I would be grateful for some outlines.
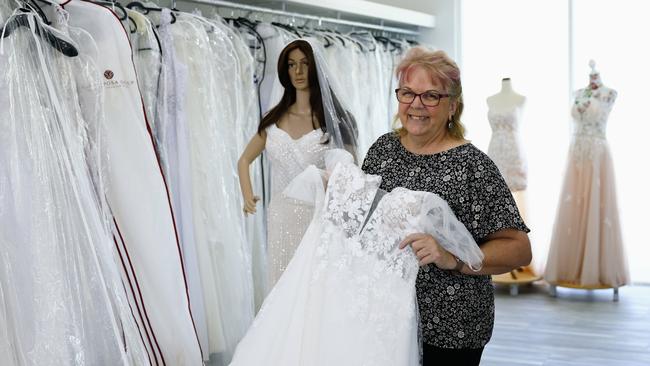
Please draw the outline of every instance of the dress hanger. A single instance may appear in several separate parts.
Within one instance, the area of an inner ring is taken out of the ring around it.
[[[34,2],[24,2],[22,7],[18,9],[19,13],[11,16],[2,28],[2,38],[8,37],[21,27],[25,27],[31,30],[33,25],[33,32],[43,39],[58,51],[69,57],[76,57],[79,53],[77,48],[72,40],[64,34],[49,25],[51,24],[39,6]]]

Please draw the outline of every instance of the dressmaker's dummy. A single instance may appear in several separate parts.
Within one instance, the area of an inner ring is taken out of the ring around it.
[[[526,102],[526,97],[514,91],[510,78],[503,78],[500,92],[487,98],[488,112],[488,117],[492,130],[492,135],[488,149],[488,154],[498,167],[516,201],[519,211],[524,219],[527,220],[527,212],[525,192],[527,185],[527,164],[519,133],[522,113]],[[528,282],[537,279],[530,266],[523,269],[512,271],[511,273],[492,277],[496,283]],[[517,292],[515,287],[513,292]]]
[[[527,165],[519,134],[519,129],[522,113],[525,106],[526,97],[517,93],[513,89],[510,78],[503,78],[500,92],[487,98],[488,112],[488,119],[493,131],[492,137],[488,149],[488,154],[498,167],[513,195],[525,220],[526,218],[524,192],[527,186]]]
[[[584,88],[577,90],[574,95],[574,102],[571,112],[573,119],[573,134],[569,150],[562,190],[558,201],[558,206],[545,273],[545,279],[551,286],[552,294],[555,294],[555,286],[591,289],[614,288],[614,300],[618,300],[618,288],[630,282],[619,217],[613,161],[606,136],[607,121],[617,96],[617,91],[604,85],[592,59],[589,64],[591,71],[589,77],[589,84]]]

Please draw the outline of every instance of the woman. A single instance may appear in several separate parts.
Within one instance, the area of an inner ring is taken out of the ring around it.
[[[275,284],[292,257],[313,215],[313,208],[296,200],[284,197],[281,193],[290,181],[310,165],[315,165],[320,168],[324,167],[324,153],[332,144],[337,145],[343,133],[343,140],[353,145],[346,128],[341,129],[337,125],[346,125],[352,121],[349,115],[343,110],[332,92],[330,82],[326,77],[327,73],[323,71],[324,64],[317,66],[314,50],[307,40],[297,40],[288,44],[280,54],[278,62],[278,76],[285,89],[281,101],[264,116],[258,128],[258,132],[250,141],[238,162],[238,170],[246,214],[256,213],[256,204],[260,198],[253,193],[250,180],[249,165],[266,149],[271,167],[271,201],[269,205],[268,226],[268,282],[271,287]],[[324,109],[338,110],[336,127],[332,127],[332,116],[325,117]],[[317,62],[325,63],[320,56]]]
[[[397,187],[435,193],[446,200],[454,213],[470,232],[484,254],[483,268],[476,273],[443,248],[430,234],[422,233],[408,235],[400,245],[401,249],[410,245],[417,256],[421,266],[416,283],[416,289],[423,340],[423,364],[479,365],[483,348],[490,338],[494,320],[494,299],[490,275],[506,272],[529,263],[531,259],[530,245],[527,234],[529,230],[521,218],[506,184],[494,163],[483,153],[464,138],[464,128],[460,121],[463,105],[460,72],[456,64],[443,52],[417,47],[408,52],[396,69],[400,84],[396,94],[399,104],[398,114],[402,128],[382,136],[370,147],[362,167],[366,173],[380,175],[382,179],[381,188],[389,192]]]

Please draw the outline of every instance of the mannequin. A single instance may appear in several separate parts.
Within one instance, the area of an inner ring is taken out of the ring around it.
[[[512,83],[510,78],[503,78],[501,90],[498,93],[488,97],[486,101],[489,109],[488,113],[488,117],[491,121],[494,132],[488,150],[488,154],[498,165],[517,203],[519,209],[525,221],[526,220],[525,199],[524,192],[527,185],[526,179],[527,175],[525,158],[520,147],[518,132],[518,122],[525,106],[526,101],[526,97],[518,93],[513,90]],[[513,133],[506,136],[497,136],[500,127],[515,127]],[[516,151],[500,151],[498,144],[507,145],[517,145]],[[506,123],[512,126],[502,126]]]
[[[253,194],[248,170],[251,163],[265,150],[271,163],[271,201],[268,207],[267,233],[268,237],[267,249],[269,262],[268,269],[268,280],[269,290],[275,284],[290,261],[314,214],[313,207],[281,194],[285,187],[309,165],[324,166],[324,153],[331,147],[343,147],[357,150],[354,119],[336,96],[337,87],[331,83],[332,79],[323,58],[324,50],[313,41],[305,40],[296,40],[285,46],[278,59],[278,77],[285,91],[279,103],[266,113],[259,125],[258,132],[250,141],[239,160],[238,169],[245,213],[252,214],[256,212],[256,203],[260,198]]]
[[[616,98],[618,92],[603,85],[593,59],[589,64],[590,68],[589,83],[586,87],[576,91],[572,109],[573,125],[573,134],[568,156],[563,185],[559,200],[545,273],[545,279],[551,286],[551,294],[556,296],[556,286],[587,289],[599,289],[612,288],[614,292],[614,301],[618,301],[618,288],[630,282],[621,229],[618,210],[613,161],[606,137],[607,120]]]
[[[488,154],[498,167],[512,193],[523,219],[527,221],[526,199],[525,192],[527,185],[527,168],[525,156],[520,142],[519,129],[522,114],[526,101],[526,97],[514,91],[510,78],[502,78],[501,91],[487,98],[488,112],[488,119],[493,131],[492,137],[488,149]],[[532,265],[505,274],[493,276],[493,282],[510,285],[511,294],[515,295],[518,291],[518,284],[529,283],[540,278],[535,274]]]
[[[510,78],[502,78],[502,86],[500,92],[487,98],[487,103],[489,108],[498,110],[509,109],[514,107],[519,108],[523,108],[526,101],[526,97],[517,93],[513,90],[512,83]]]

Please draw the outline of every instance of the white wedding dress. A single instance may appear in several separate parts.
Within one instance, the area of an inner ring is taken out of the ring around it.
[[[498,110],[490,109],[488,112],[488,118],[492,131],[492,135],[488,149],[488,156],[494,161],[507,184],[511,192],[525,190],[527,186],[527,163],[521,141],[520,133],[521,117],[521,108],[514,107],[503,110]]]
[[[269,289],[273,287],[286,268],[310,223],[313,216],[313,207],[302,202],[283,196],[282,192],[292,180],[310,165],[315,165],[320,168],[324,168],[324,153],[331,146],[320,143],[324,136],[322,130],[318,129],[313,130],[297,139],[293,139],[288,133],[273,124],[266,129],[267,134],[266,149],[271,167],[271,199],[268,209],[268,217],[267,232],[268,242],[267,246],[268,272],[267,277]]]
[[[400,250],[397,245],[409,233],[429,232],[446,248],[474,268],[480,267],[482,253],[467,230],[454,216],[447,203],[435,194],[398,188],[389,193],[379,190],[381,177],[364,174],[352,161],[352,157],[341,150],[330,150],[325,157],[330,177],[325,192],[323,186],[323,172],[312,165],[297,177],[284,192],[286,196],[315,204],[316,214],[288,267],[267,298],[249,331],[237,348],[231,366],[261,365],[303,366],[419,365],[418,319],[415,292],[415,282],[418,271],[418,261],[411,249]]]

